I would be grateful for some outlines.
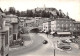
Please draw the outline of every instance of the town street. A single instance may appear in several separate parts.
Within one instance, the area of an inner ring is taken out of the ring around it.
[[[46,45],[45,45],[42,43],[44,39],[44,38],[38,35],[38,34],[31,33],[29,34],[31,38],[33,41],[33,43],[27,47],[25,48],[14,51],[10,51],[10,56],[18,56],[31,55],[29,54],[35,55],[39,55],[41,51],[40,50],[44,51],[42,50],[45,49],[43,50],[47,49],[50,45],[50,43]]]
[[[53,37],[52,35],[48,35],[48,36],[45,34],[41,34],[39,34],[45,38],[48,37],[47,38],[49,41],[50,39],[50,42],[54,43],[52,44],[52,48],[56,49],[55,50],[55,56],[79,56],[80,54],[80,50],[76,45],[78,44],[72,43],[70,44],[71,48],[72,49],[68,51],[64,51],[58,48],[57,47],[57,41],[59,41],[61,39],[57,37]],[[63,39],[67,39],[65,38],[60,38]],[[47,55],[47,52],[46,53]],[[45,36],[46,36],[46,37],[45,37]]]
[[[26,48],[15,50],[17,51],[13,50],[15,51],[10,51],[10,56],[55,56],[53,55],[58,56],[77,56],[78,55],[79,56],[80,54],[79,55],[80,51],[80,50],[73,47],[72,50],[68,51],[62,51],[58,49],[57,48],[57,40],[59,40],[59,38],[53,38],[53,37],[49,35],[47,36],[46,34],[42,33],[37,33],[39,34],[33,33],[29,33],[30,36],[32,41],[33,41],[31,44],[31,45],[24,47]],[[46,40],[48,41],[48,44],[43,44],[43,41]],[[54,51],[55,51],[55,52],[54,53]]]

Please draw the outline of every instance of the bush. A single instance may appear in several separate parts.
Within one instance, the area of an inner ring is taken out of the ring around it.
[[[17,45],[18,45],[22,46],[24,41],[22,39],[20,40],[12,40],[10,43],[10,47]]]

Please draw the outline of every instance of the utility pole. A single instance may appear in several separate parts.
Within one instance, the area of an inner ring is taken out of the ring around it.
[[[54,56],[55,56],[55,43],[54,45]]]

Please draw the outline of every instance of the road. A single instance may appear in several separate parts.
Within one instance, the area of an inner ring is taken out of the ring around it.
[[[80,56],[80,49],[78,49],[75,45],[77,44],[73,43],[70,43],[71,49],[70,51],[63,51],[57,48],[57,40],[58,42],[61,38],[55,37],[51,36],[53,35],[47,35],[49,36],[47,37],[53,44],[53,49],[55,44],[55,56]],[[47,36],[46,34],[39,34],[42,35],[43,37]],[[62,38],[62,39],[63,39],[64,38]]]
[[[51,43],[46,44],[46,45],[42,43],[45,38],[42,37],[38,34],[31,33],[29,34],[31,38],[33,41],[33,43],[29,46],[25,48],[14,51],[10,51],[10,56],[24,56],[28,55],[26,56],[31,55],[40,55],[44,54],[45,50],[46,52],[48,48],[51,48],[51,45],[50,47]],[[52,50],[53,49],[51,49],[51,50]],[[43,50],[44,50],[44,51],[43,52]]]
[[[31,33],[29,33],[30,36],[33,41],[34,42],[30,45],[22,49],[21,49],[14,51],[10,51],[10,56],[54,56],[54,48],[55,50],[55,56],[79,56],[80,54],[79,55],[80,51],[79,53],[80,50],[76,49],[75,49],[71,51],[61,51],[56,48],[57,41],[56,43],[56,41],[60,39],[56,38],[51,38],[53,37],[49,35],[48,37],[46,34],[37,33],[39,34]],[[45,38],[48,42],[48,44],[44,44],[42,43]]]

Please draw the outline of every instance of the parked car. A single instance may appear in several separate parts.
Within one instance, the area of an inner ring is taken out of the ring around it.
[[[49,41],[45,40],[44,39],[43,44],[47,44],[48,42]]]
[[[75,43],[78,42],[74,39],[70,39],[71,42]]]
[[[61,49],[66,50],[71,50],[71,47],[69,46],[62,46]]]
[[[66,39],[66,43],[67,42],[71,43],[72,41],[70,39]]]
[[[40,33],[44,33],[44,31],[39,31]]]
[[[63,44],[64,43],[70,44],[70,42],[68,42],[65,40],[61,40]]]
[[[55,34],[53,33],[55,32],[50,32],[51,35]]]
[[[70,44],[64,43],[60,43],[56,46],[59,48],[63,50],[71,50],[71,48]]]

